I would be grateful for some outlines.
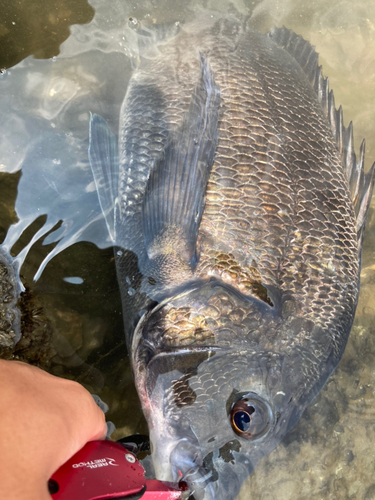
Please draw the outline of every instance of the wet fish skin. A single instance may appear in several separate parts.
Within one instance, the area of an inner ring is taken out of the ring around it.
[[[317,56],[310,44],[286,29],[276,29],[267,36],[251,31],[239,21],[230,17],[193,22],[173,37],[144,49],[122,105],[118,164],[102,153],[113,148],[114,138],[97,117],[91,123],[91,160],[108,225],[118,247],[117,264],[128,340],[137,387],[150,430],[155,471],[159,479],[178,480],[180,470],[198,498],[234,498],[257,462],[277,445],[324,384],[343,354],[358,300],[360,260],[365,220],[373,185],[373,168],[366,177],[363,172],[363,147],[358,164],[353,150],[352,129],[342,126],[342,112],[335,109],[333,96],[318,67]],[[233,428],[232,407],[248,399],[257,431],[251,437]],[[216,150],[213,165],[203,153],[207,144]],[[186,191],[186,165],[195,172]],[[191,130],[202,131],[195,137],[196,149],[191,145]],[[188,193],[194,193],[195,202],[186,202]],[[199,101],[201,112],[189,113]],[[114,202],[115,217],[107,216]],[[94,141],[99,126],[104,130]]]

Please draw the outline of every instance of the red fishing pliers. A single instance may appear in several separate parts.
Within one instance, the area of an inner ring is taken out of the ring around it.
[[[190,495],[185,483],[168,483],[152,479],[145,479],[145,471],[136,456],[137,446],[125,439],[118,442],[108,441],[93,441],[88,443],[69,460],[54,473],[48,483],[49,492],[54,500],[114,500],[131,498],[133,500],[184,500]]]

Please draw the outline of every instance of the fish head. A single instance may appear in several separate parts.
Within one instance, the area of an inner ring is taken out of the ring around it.
[[[141,319],[135,331],[133,341],[133,365],[137,388],[149,427],[153,466],[158,479],[168,481],[184,480],[193,492],[196,499],[228,499],[235,498],[244,482],[261,458],[274,449],[289,429],[299,418],[308,402],[301,402],[304,381],[296,354],[299,349],[291,349],[287,356],[278,344],[284,340],[275,331],[285,328],[285,321],[277,316],[270,305],[256,299],[245,297],[236,290],[221,283],[209,283],[161,302]],[[262,333],[262,325],[269,330]]]

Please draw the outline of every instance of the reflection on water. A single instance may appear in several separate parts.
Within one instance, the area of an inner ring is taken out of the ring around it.
[[[6,250],[14,257],[27,289],[24,311],[40,320],[36,333],[17,347],[19,356],[32,358],[37,340],[48,347],[42,360],[54,374],[78,379],[110,405],[109,417],[118,427],[117,436],[145,430],[125,348],[119,297],[113,259],[87,159],[89,112],[98,113],[106,119],[113,131],[117,131],[119,110],[132,69],[123,27],[129,17],[148,25],[190,20],[199,15],[199,7],[223,11],[235,8],[244,15],[252,14],[250,24],[264,33],[274,26],[286,25],[313,43],[319,52],[324,74],[328,75],[338,103],[343,105],[345,122],[353,121],[357,152],[361,138],[366,137],[366,163],[369,167],[375,158],[375,7],[374,2],[273,0],[255,1],[238,0],[229,4],[228,0],[186,1],[91,1],[96,13],[91,22],[91,9],[62,0],[49,3],[50,13],[44,14],[57,34],[43,39],[44,52],[38,51],[35,40],[27,39],[28,23],[17,36],[18,45],[8,40],[11,32],[7,21],[0,25],[0,42],[9,48],[3,51],[0,67],[9,66],[23,58],[23,52],[45,58],[56,54],[56,45],[66,37],[66,24],[53,21],[59,17],[68,23],[89,22],[85,25],[74,25],[56,60],[27,58],[0,76],[0,107],[3,118],[0,124],[0,236]],[[375,443],[375,358],[374,305],[375,266],[374,261],[375,223],[373,210],[369,213],[363,257],[362,286],[357,314],[346,352],[336,372],[296,426],[273,453],[263,459],[244,487],[242,497],[266,500],[299,499],[375,499],[373,447]],[[25,3],[16,20],[22,15],[34,26],[38,26]],[[10,174],[21,169],[23,174]]]
[[[39,58],[47,58],[59,55],[59,45],[70,36],[69,26],[76,23],[82,24],[90,22],[94,14],[94,9],[84,0],[55,0],[32,2],[25,0],[19,0],[15,2],[2,2],[1,7],[0,34],[0,51],[1,55],[0,68],[4,69],[14,65],[31,54]]]

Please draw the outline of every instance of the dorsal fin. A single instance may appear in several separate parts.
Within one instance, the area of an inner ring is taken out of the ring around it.
[[[333,91],[329,89],[329,81],[327,77],[323,77],[322,67],[318,65],[318,54],[310,43],[292,31],[284,27],[273,29],[267,34],[275,43],[286,50],[300,65],[317,94],[323,109],[330,124],[337,147],[342,159],[343,167],[345,171],[349,186],[351,198],[355,209],[357,225],[357,233],[359,249],[362,249],[363,231],[365,222],[372,195],[375,177],[375,162],[367,174],[364,173],[364,166],[365,146],[364,140],[361,145],[359,159],[357,163],[353,142],[353,130],[352,121],[347,128],[343,124],[343,116],[342,107],[336,110]]]

